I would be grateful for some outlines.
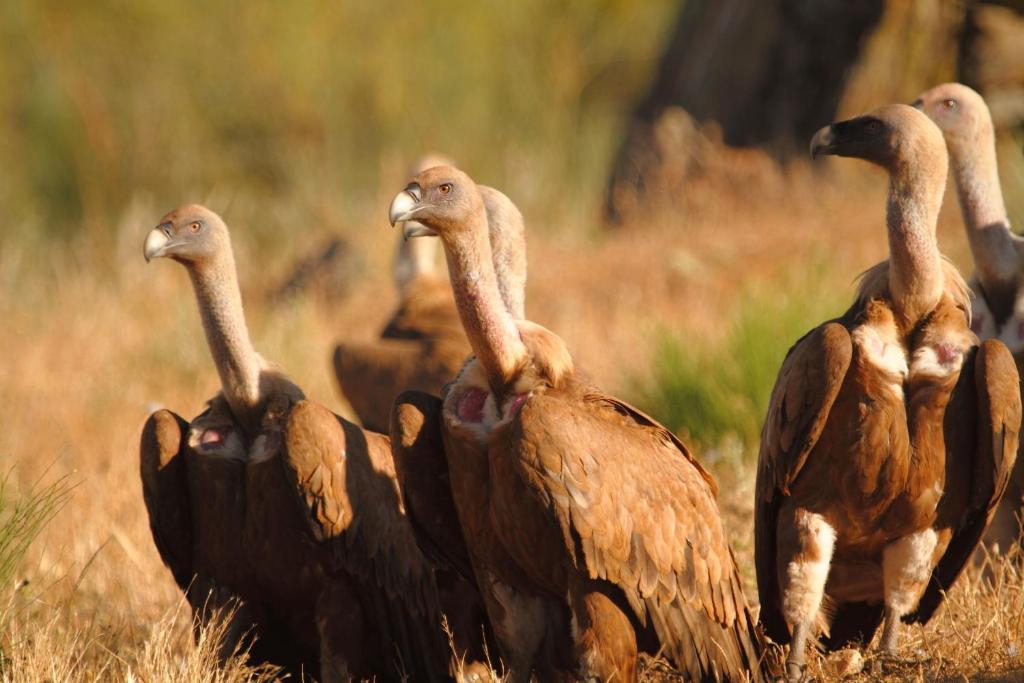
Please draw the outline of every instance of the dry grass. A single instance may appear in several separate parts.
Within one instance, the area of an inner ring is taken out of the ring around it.
[[[0,289],[19,294],[0,299],[0,317],[8,322],[8,332],[0,336],[0,357],[5,358],[0,400],[5,407],[0,442],[3,461],[14,465],[16,482],[31,482],[49,467],[49,477],[69,476],[76,485],[65,507],[32,549],[17,578],[31,583],[8,594],[0,669],[8,680],[258,680],[270,675],[233,662],[226,671],[215,669],[211,636],[192,644],[184,602],[151,543],[137,472],[137,439],[144,419],[157,403],[193,415],[217,387],[183,270],[168,261],[145,265],[138,252],[144,230],[166,209],[137,201],[121,218],[116,242],[104,249],[83,238],[58,247],[15,246],[0,253]],[[761,185],[776,189],[741,200],[696,201],[630,228],[598,236],[584,224],[552,230],[541,215],[530,215],[530,317],[558,331],[599,383],[616,392],[627,391],[649,365],[659,329],[671,330],[698,344],[713,344],[751,286],[769,293],[812,260],[828,259],[829,268],[813,286],[835,288],[843,300],[857,272],[884,254],[881,179],[875,174],[812,179],[799,167]],[[345,413],[332,384],[327,360],[335,338],[372,336],[384,321],[391,295],[387,266],[394,234],[377,223],[346,234],[364,265],[344,296],[330,298],[313,288],[280,305],[265,296],[286,274],[293,258],[328,235],[328,227],[311,227],[302,243],[274,254],[261,252],[244,223],[232,222],[252,331],[260,350],[286,367],[314,399]],[[997,561],[995,586],[972,580],[958,584],[941,616],[926,628],[908,629],[905,652],[926,652],[928,663],[886,675],[891,680],[975,679],[1005,680],[1024,671],[1019,649],[1024,643],[1024,580],[1012,564]],[[715,467],[723,485],[722,508],[752,597],[752,468],[748,458],[723,459]],[[947,206],[939,233],[946,250],[963,264],[965,253],[956,210]],[[400,180],[381,187],[382,197]]]

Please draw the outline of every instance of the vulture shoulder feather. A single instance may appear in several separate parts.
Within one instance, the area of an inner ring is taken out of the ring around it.
[[[696,680],[715,672],[733,681],[758,670],[759,642],[742,591],[736,565],[721,523],[713,481],[678,439],[658,423],[632,406],[589,387],[577,387],[575,391],[555,390],[529,396],[511,425],[509,443],[515,444],[518,458],[491,458],[516,463],[528,491],[556,517],[566,552],[576,567],[592,579],[607,581],[620,588],[640,623],[651,623],[666,654]],[[524,529],[528,536],[504,539],[519,558],[529,557],[536,538],[529,527],[504,523],[498,533],[511,534]],[[491,514],[504,518],[499,509]]]
[[[798,477],[810,453],[816,445],[851,364],[854,349],[849,331],[840,322],[829,322],[811,331],[795,343],[786,356],[771,395],[767,417],[763,427],[755,492],[755,559],[761,607],[760,619],[774,641],[784,643],[789,641],[788,627],[778,607],[781,603],[776,570],[776,520],[780,498]]]
[[[967,463],[972,478],[966,509],[959,508],[960,517],[953,526],[953,534],[947,549],[932,573],[932,578],[915,612],[905,617],[908,622],[927,623],[941,603],[943,594],[952,586],[974,551],[1006,490],[1017,456],[1022,415],[1019,377],[1014,359],[1005,345],[995,340],[985,340],[976,350],[973,363],[966,363],[961,379],[974,399],[977,430],[973,440],[958,439],[953,442],[963,446],[950,456]],[[947,431],[962,430],[964,421],[960,418],[954,426],[947,423]],[[973,374],[973,392],[969,390]],[[964,406],[967,415],[970,406]]]
[[[142,432],[140,447],[140,471],[144,498],[154,541],[163,562],[169,567],[176,582],[182,591],[187,591],[194,575],[191,506],[185,461],[189,426],[185,420],[171,411],[164,409],[153,413],[147,420]]]

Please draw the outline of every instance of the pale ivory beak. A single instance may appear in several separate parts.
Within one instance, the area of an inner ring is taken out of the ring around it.
[[[820,129],[812,138],[810,144],[810,152],[812,159],[820,155],[826,155],[834,153],[835,136],[832,124]]]
[[[393,226],[400,222],[409,220],[416,211],[420,209],[421,191],[417,184],[412,183],[396,195],[389,208],[389,222]]]
[[[170,241],[170,238],[166,223],[151,230],[147,235],[144,245],[144,257],[147,262],[164,255]]]
[[[424,224],[411,218],[424,207],[421,203],[422,191],[418,184],[412,183],[395,196],[389,208],[389,222],[393,226],[400,222],[404,223],[402,230],[404,239],[423,236],[433,236],[437,234]]]
[[[415,237],[428,236],[436,236],[437,233],[425,225],[415,220],[409,220],[404,222],[402,230],[403,230],[403,237],[407,239]]]

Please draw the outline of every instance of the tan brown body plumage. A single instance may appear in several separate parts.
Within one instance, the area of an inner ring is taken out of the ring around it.
[[[445,679],[449,665],[433,563],[422,554],[399,492],[388,437],[365,432],[302,397],[302,392],[277,370],[264,364],[249,346],[239,295],[223,293],[237,291],[232,261],[216,261],[231,252],[226,228],[218,217],[201,207],[186,206],[168,215],[147,241],[147,257],[167,255],[186,264],[195,280],[209,280],[196,290],[215,361],[230,366],[220,374],[250,379],[251,387],[225,382],[225,391],[211,402],[209,410],[189,424],[165,410],[152,415],[142,435],[141,464],[144,494],[157,547],[203,623],[208,616],[207,602],[218,608],[236,597],[247,603],[232,620],[227,652],[246,631],[255,635],[254,658],[286,665],[293,672],[317,673],[324,680],[346,680],[351,676],[394,680],[413,670],[421,680]]]
[[[825,602],[833,609],[828,646],[869,641],[885,615],[882,650],[895,650],[900,620],[927,621],[973,551],[1005,486],[1015,456],[1021,411],[1014,364],[1003,344],[981,344],[970,330],[968,290],[953,266],[941,258],[933,234],[945,180],[945,151],[940,134],[928,120],[910,108],[896,105],[822,130],[814,140],[831,153],[864,157],[891,169],[888,223],[891,259],[865,273],[857,301],[843,317],[817,328],[793,345],[780,371],[762,434],[755,513],[756,558],[762,622],[776,642],[792,641],[788,672],[792,681],[802,676],[804,646]]]
[[[977,268],[971,282],[973,315],[971,328],[983,339],[998,339],[1006,345],[1013,355],[1019,372],[1024,370],[1024,241],[1011,230],[999,180],[995,144],[995,132],[987,105],[978,93],[962,84],[946,83],[922,93],[915,103],[943,132],[949,151],[951,171],[955,181],[969,244]],[[1007,491],[985,536],[986,543],[1005,552],[1020,540],[1020,514],[1024,508],[1024,458],[1018,457]]]
[[[635,681],[638,652],[662,653],[694,680],[760,679],[760,644],[742,593],[737,570],[720,522],[714,483],[676,437],[644,414],[582,381],[561,338],[528,321],[515,321],[501,302],[484,225],[482,202],[471,179],[455,169],[441,168],[422,173],[392,204],[393,223],[409,212],[443,239],[460,314],[475,354],[441,400],[410,392],[401,396],[392,425],[394,444],[425,444],[412,456],[446,461],[455,511],[464,534],[467,552],[512,680],[565,676],[586,679]],[[443,439],[443,454],[437,454],[437,433]]]

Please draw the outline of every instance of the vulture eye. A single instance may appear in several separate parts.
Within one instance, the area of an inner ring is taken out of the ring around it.
[[[446,195],[450,194],[453,188],[451,183],[445,183],[440,185],[438,189],[442,195]]]
[[[189,228],[192,233],[198,233],[202,226],[201,222],[198,221],[194,221],[190,224]]]
[[[952,99],[947,99],[943,101],[943,105],[946,109],[951,110],[956,108],[957,104],[956,100]]]

